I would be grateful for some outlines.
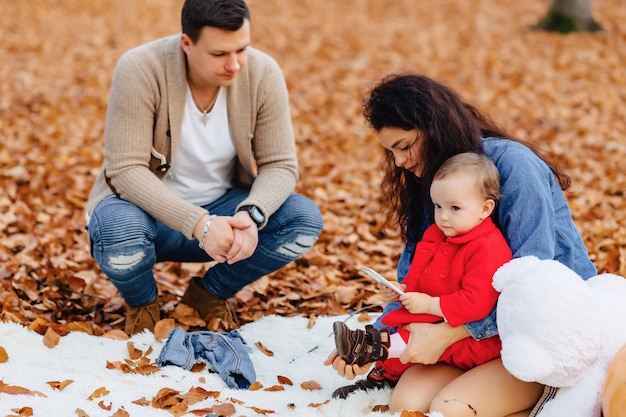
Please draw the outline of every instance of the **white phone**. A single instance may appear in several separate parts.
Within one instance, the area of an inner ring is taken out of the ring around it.
[[[362,270],[369,276],[374,279],[379,283],[387,287],[393,291],[400,295],[402,295],[405,293],[401,289],[395,286],[390,282],[374,270],[368,267],[362,267]]]

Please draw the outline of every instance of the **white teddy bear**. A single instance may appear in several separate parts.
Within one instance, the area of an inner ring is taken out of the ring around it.
[[[537,417],[599,417],[601,413],[601,399],[604,380],[608,365],[617,352],[626,342],[626,278],[611,274],[601,274],[584,281],[576,272],[556,261],[539,259],[533,256],[515,259],[504,265],[494,274],[493,285],[501,293],[497,309],[497,322],[502,342],[502,358],[504,365],[511,374],[524,381],[533,381],[559,388],[555,398],[548,401]]]

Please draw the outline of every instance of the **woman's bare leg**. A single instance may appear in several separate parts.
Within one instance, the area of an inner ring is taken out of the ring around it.
[[[516,417],[528,415],[520,412],[531,409],[541,396],[544,387],[540,384],[524,382],[515,378],[504,368],[500,358],[481,365],[464,373],[445,386],[433,400],[429,411],[440,411],[447,417],[502,417],[512,415]]]
[[[400,412],[401,410],[420,411],[424,412],[428,411],[429,406],[437,394],[452,381],[459,377],[464,372],[456,368],[446,364],[438,363],[440,364],[429,365],[415,364],[404,372],[393,391],[391,406],[391,412]]]
[[[532,410],[532,408],[529,409],[521,412],[520,412],[508,415],[508,416],[505,417],[528,417],[530,414]]]

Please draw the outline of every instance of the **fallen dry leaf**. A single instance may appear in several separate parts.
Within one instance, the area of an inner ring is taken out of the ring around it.
[[[176,320],[173,318],[168,318],[158,321],[155,325],[155,329],[154,331],[155,339],[159,341],[163,341],[167,339],[170,333],[176,326]]]
[[[424,413],[417,411],[410,411],[402,410],[400,417],[426,417]]]
[[[0,363],[4,363],[8,361],[9,360],[9,356],[4,347],[0,346]]]
[[[74,382],[73,380],[65,380],[60,382],[58,381],[53,381],[47,382],[48,385],[55,390],[62,391],[66,387]]]
[[[127,348],[130,360],[136,360],[142,357],[143,353],[142,351],[136,348],[135,347],[134,342],[127,342]]]
[[[53,348],[54,347],[58,344],[60,340],[60,336],[51,328],[53,327],[49,327],[46,331],[45,335],[43,339],[44,345],[49,348]]]
[[[255,344],[256,347],[267,356],[271,357],[275,354],[272,351],[265,346],[259,341],[255,342]]]
[[[280,385],[274,385],[270,387],[264,389],[264,391],[273,392],[280,391],[284,391],[284,386]]]
[[[112,408],[112,402],[109,402],[108,404],[103,401],[105,400],[102,400],[98,402],[98,406],[102,409],[108,411],[110,411]]]
[[[390,409],[390,405],[386,405],[375,405],[372,409],[373,412],[377,412],[384,413],[388,412]]]
[[[212,412],[212,408],[204,408],[200,409],[196,409],[190,410],[189,409],[188,414],[192,414],[197,416],[201,416],[204,417],[211,414]]]
[[[182,396],[188,401],[188,403],[191,405],[204,400],[208,398],[213,398],[215,399],[219,397],[220,393],[219,391],[208,391],[201,387],[191,387],[187,393]]]
[[[293,382],[287,377],[278,375],[277,378],[279,383],[285,385],[293,385]]]
[[[33,416],[33,409],[30,407],[23,407],[19,409],[12,409],[11,411],[15,413],[17,414],[11,414],[4,417],[28,417]]]
[[[162,388],[151,401],[152,407],[159,409],[163,409],[168,411],[176,416],[180,416],[185,414],[188,408],[188,401],[177,391],[170,388]]]
[[[262,389],[263,387],[262,383],[258,381],[254,381],[248,388],[248,390],[252,391],[256,391]]]
[[[5,381],[0,380],[0,393],[12,395],[33,395],[37,396],[46,397],[46,395],[40,392],[36,391],[32,391],[26,388],[20,386],[10,385],[3,382]]]
[[[313,380],[309,380],[311,381],[305,381],[301,383],[301,388],[305,390],[320,390],[322,389],[321,385],[317,382]]]
[[[142,406],[146,406],[151,404],[151,402],[144,397],[141,398],[137,400],[132,401],[132,403]]]
[[[253,410],[258,414],[262,415],[273,414],[276,412],[273,410],[262,409],[257,407],[247,407]]]
[[[97,389],[88,397],[88,400],[92,401],[93,400],[100,397],[108,395],[111,392],[104,387],[101,387]]]
[[[331,401],[329,400],[327,400],[321,403],[312,403],[308,404],[308,407],[315,408],[317,408],[327,404]]]

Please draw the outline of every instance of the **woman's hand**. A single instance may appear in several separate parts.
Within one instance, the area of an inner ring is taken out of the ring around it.
[[[419,363],[428,365],[436,363],[442,355],[445,350],[452,344],[469,336],[469,332],[462,326],[452,327],[445,321],[440,323],[411,323],[404,326],[405,329],[410,331],[410,337],[407,345],[399,359],[403,363]]]
[[[399,301],[399,296],[396,292],[381,284],[378,284],[378,288],[385,302],[388,303],[392,302]],[[394,281],[390,283],[403,291],[406,289],[406,285],[404,285]]]
[[[372,363],[366,364],[361,367],[357,365],[349,365],[340,357],[339,357],[336,349],[333,349],[323,364],[326,366],[332,366],[336,370],[338,374],[348,379],[349,380],[353,380],[357,376],[361,375],[366,374],[371,366]]]

